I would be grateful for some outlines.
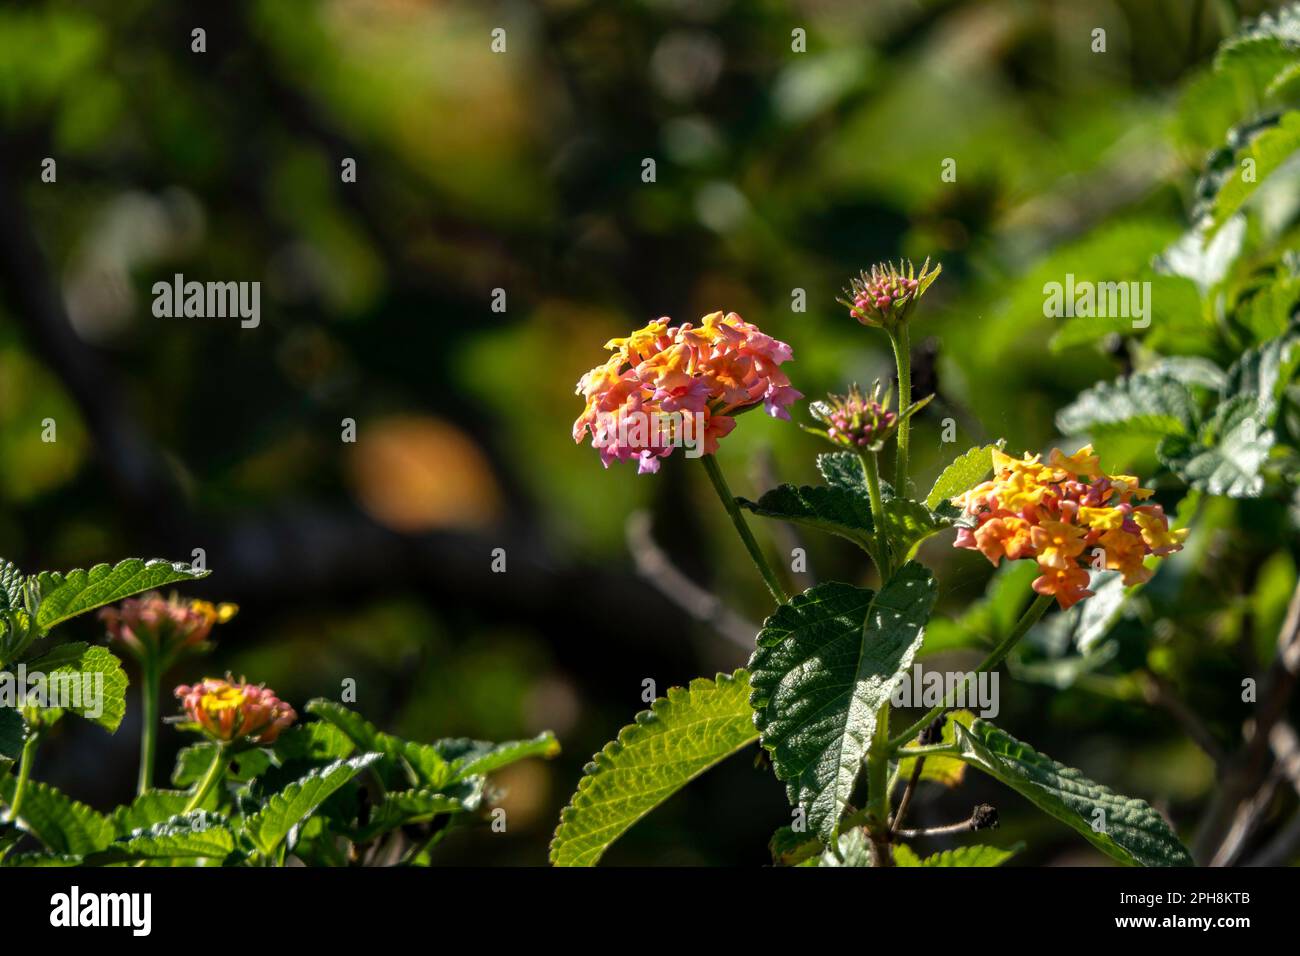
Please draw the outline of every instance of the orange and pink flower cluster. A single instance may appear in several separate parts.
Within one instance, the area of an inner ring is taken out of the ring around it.
[[[655,472],[675,446],[697,442],[705,455],[716,452],[718,441],[735,427],[734,414],[762,403],[770,415],[789,420],[788,406],[801,397],[778,366],[791,358],[791,347],[769,336],[734,313],[715,312],[703,317],[700,325],[671,326],[669,318],[661,318],[623,338],[616,338],[605,344],[614,354],[603,364],[583,375],[576,389],[587,405],[572,427],[575,442],[580,443],[589,432],[606,468],[611,461],[637,459],[640,473]]]
[[[1017,459],[993,450],[994,478],[953,499],[974,526],[960,529],[954,546],[978,550],[996,566],[1001,559],[1034,558],[1041,573],[1031,586],[1039,594],[1055,596],[1063,609],[1094,593],[1088,589],[1090,567],[1121,571],[1125,586],[1147,581],[1153,573],[1143,562],[1148,555],[1164,556],[1181,549],[1188,530],[1172,530],[1160,504],[1141,504],[1153,494],[1133,476],[1103,474],[1091,446],[1086,446],[1071,456],[1054,449],[1044,465],[1039,454]]]
[[[228,679],[206,678],[197,684],[177,686],[175,693],[180,700],[189,720],[211,738],[224,743],[241,740],[257,744],[272,744],[282,731],[296,720],[296,712],[266,687]]]

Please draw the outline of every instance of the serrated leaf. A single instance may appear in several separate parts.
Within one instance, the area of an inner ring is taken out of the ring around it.
[[[1263,426],[1258,417],[1258,397],[1247,393],[1220,404],[1213,418],[1202,426],[1195,440],[1185,436],[1167,436],[1157,447],[1158,458],[1194,488],[1210,494],[1238,498],[1258,497],[1265,483],[1261,471],[1275,440],[1275,432]]]
[[[1276,420],[1282,395],[1300,368],[1300,328],[1292,328],[1283,334],[1243,353],[1229,371],[1222,392],[1222,400],[1226,402],[1243,395],[1255,396],[1256,401],[1255,417],[1261,425],[1272,425]]]
[[[29,780],[25,789],[20,813],[22,822],[28,831],[54,853],[80,856],[102,848],[113,840],[114,830],[109,819],[88,806],[69,797],[53,787],[35,780]],[[17,778],[10,776],[0,779],[0,792],[6,804],[12,804]]]
[[[116,731],[125,714],[128,680],[118,658],[105,647],[91,646],[81,641],[61,645],[42,657],[26,664],[29,677],[36,672],[44,674],[50,697],[49,704],[59,706],[103,727],[111,733]]]
[[[88,855],[85,860],[86,865],[108,865],[135,861],[211,859],[223,860],[235,850],[235,840],[225,818],[207,811],[199,810],[173,816],[164,821],[133,831],[99,851]]]
[[[896,866],[905,867],[945,868],[956,867],[999,867],[1023,848],[1023,844],[1018,843],[1008,849],[984,845],[969,845],[946,850],[921,859],[906,844],[894,847],[894,858]]]
[[[925,500],[926,506],[932,510],[941,504],[963,493],[983,481],[992,472],[992,452],[1000,446],[992,444],[972,447],[949,464],[936,480]]]
[[[422,786],[437,790],[451,782],[452,773],[450,765],[433,745],[404,740],[381,731],[358,714],[338,703],[318,697],[307,703],[306,711],[336,726],[363,751],[378,753],[382,756],[380,772],[387,786],[397,788],[400,781],[405,779],[407,786]]]
[[[838,837],[838,855],[829,848],[825,850],[816,859],[815,865],[819,867],[844,868],[872,867],[870,842],[861,828],[855,827]]]
[[[560,747],[552,732],[546,731],[529,740],[494,743],[461,738],[439,740],[433,746],[450,765],[450,781],[455,782],[477,775],[485,775],[521,760],[532,757],[552,758],[559,754]]]
[[[698,677],[685,688],[673,688],[620,732],[617,739],[604,747],[586,767],[577,788],[564,810],[550,847],[550,862],[557,866],[594,866],[611,844],[639,820],[704,771],[758,739],[749,702],[751,687],[748,673],[740,669],[731,675],[719,674],[712,680]]]
[[[146,560],[133,558],[121,561],[114,565],[100,564],[87,570],[77,569],[65,573],[43,572],[35,577],[39,601],[36,617],[37,624],[44,632],[73,617],[137,594],[180,582],[198,580],[207,576],[211,571],[194,571],[189,564],[155,559]]]
[[[362,771],[380,759],[380,753],[367,753],[357,757],[336,761],[324,767],[315,769],[270,797],[260,811],[247,818],[244,825],[244,832],[259,852],[269,857],[295,826],[310,815],[332,794]]]
[[[23,592],[26,580],[26,576],[11,562],[5,559],[0,559],[0,610],[20,609],[24,607]]]
[[[784,484],[767,492],[756,502],[741,498],[736,499],[738,505],[756,514],[785,521],[838,535],[847,539],[868,551],[873,547],[873,525],[869,501],[866,494],[835,485],[829,486],[796,486]]]
[[[751,700],[764,747],[772,752],[775,775],[786,783],[790,802],[805,808],[810,828],[830,844],[875,729],[877,711],[889,698],[919,648],[936,593],[931,572],[913,562],[900,569],[880,593],[836,582],[818,585],[779,608],[765,623],[750,663],[754,691]]]
[[[483,777],[479,777],[460,794],[423,790],[392,791],[386,794],[379,806],[372,809],[370,818],[365,825],[359,826],[351,836],[358,842],[366,842],[401,826],[428,822],[441,815],[473,811],[481,804],[484,793]]]
[[[167,821],[183,813],[193,795],[187,790],[148,790],[135,798],[131,803],[115,808],[110,817],[116,838],[121,839],[139,831]],[[195,812],[216,810],[218,802],[218,792],[214,789]]]
[[[1208,235],[1203,226],[1191,229],[1152,261],[1152,268],[1161,274],[1186,278],[1195,283],[1202,296],[1206,295],[1225,278],[1239,255],[1246,235],[1245,217],[1234,217],[1212,236]]]
[[[23,868],[78,867],[84,865],[84,859],[81,855],[38,852],[7,855],[0,863],[4,868]]]
[[[956,726],[958,752],[962,759],[1026,797],[1041,810],[1076,830],[1106,855],[1125,864],[1149,866],[1192,866],[1193,860],[1160,815],[1143,800],[1124,797],[1085,777],[1080,771],[1062,765],[984,720],[976,720],[970,728]]]
[[[1300,112],[1289,112],[1282,115],[1276,125],[1259,133],[1244,150],[1234,157],[1237,173],[1225,179],[1214,200],[1211,214],[1210,235],[1218,230],[1247,202],[1262,183],[1300,150]],[[1242,166],[1247,160],[1252,161],[1253,173],[1248,179]]]
[[[956,510],[951,508],[952,514],[936,513],[921,503],[906,498],[886,498],[882,504],[884,515],[881,522],[892,553],[900,560],[910,560],[916,549],[924,540],[953,525]]]
[[[1170,376],[1159,374],[1138,373],[1112,381],[1100,383],[1081,393],[1073,403],[1058,412],[1056,419],[1057,426],[1063,434],[1076,435],[1084,433],[1100,435],[1113,431],[1159,435],[1191,435],[1196,419],[1196,405],[1193,397],[1185,385]]]
[[[306,724],[298,724],[282,732],[273,745],[274,754],[282,764],[299,760],[319,760],[327,762],[351,756],[357,745],[337,726],[324,720],[317,720]]]
[[[818,470],[828,485],[852,491],[857,491],[865,495],[868,490],[861,460],[856,453],[845,451],[818,454],[816,461]]]

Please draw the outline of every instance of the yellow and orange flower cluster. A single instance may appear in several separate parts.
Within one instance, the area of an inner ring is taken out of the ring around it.
[[[603,364],[583,375],[576,389],[587,405],[572,427],[575,442],[580,443],[589,431],[606,467],[611,461],[637,459],[641,473],[658,471],[660,459],[669,455],[674,447],[685,447],[688,457],[715,453],[719,440],[734,428],[734,414],[761,402],[771,416],[789,419],[787,407],[801,396],[778,366],[791,358],[791,347],[769,336],[734,313],[715,312],[703,317],[700,327],[687,323],[670,327],[668,318],[661,318],[623,338],[612,339],[605,346],[615,353]]]
[[[240,740],[251,744],[266,745],[273,743],[284,729],[293,724],[297,716],[293,708],[278,698],[273,691],[261,685],[253,685],[243,681],[228,679],[206,678],[197,684],[177,686],[175,693],[180,700],[189,722],[211,739],[225,743]]]
[[[953,499],[974,526],[960,529],[954,546],[978,550],[996,566],[1003,557],[1013,560],[1033,558],[1042,572],[1032,585],[1037,593],[1054,596],[1063,609],[1094,593],[1088,589],[1090,567],[1121,571],[1125,586],[1147,581],[1153,572],[1143,564],[1148,555],[1164,556],[1181,549],[1188,530],[1172,530],[1160,504],[1141,504],[1153,494],[1132,476],[1104,474],[1090,444],[1071,456],[1054,449],[1044,465],[1039,454],[1018,459],[993,450],[994,478]]]

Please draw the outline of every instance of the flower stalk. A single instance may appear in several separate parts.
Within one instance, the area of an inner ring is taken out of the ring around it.
[[[780,580],[762,552],[738,506],[714,455],[705,454],[701,459],[712,484],[724,508],[736,529],[744,545],[771,594],[778,604],[788,603],[789,598]]]

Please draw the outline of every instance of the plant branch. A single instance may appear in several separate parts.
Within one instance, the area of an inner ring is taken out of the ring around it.
[[[716,455],[705,454],[701,460],[717,494],[750,556],[777,604],[785,604],[789,599],[779,579],[764,556],[741,512],[716,460]]]
[[[895,493],[901,497],[909,497],[909,473],[910,417],[903,414],[911,404],[911,370],[910,335],[907,321],[899,323],[896,330],[888,330],[895,357],[899,391],[897,408],[900,418],[897,434]]]
[[[204,777],[182,811],[183,814],[189,813],[199,807],[223,776],[228,758],[227,745],[220,743],[216,745],[213,759]]]
[[[897,831],[896,836],[906,839],[943,836],[994,828],[998,826],[998,817],[996,809],[990,805],[982,804],[975,807],[970,818],[964,821],[940,827]]]
[[[1033,603],[1026,610],[1008,635],[979,666],[973,674],[967,674],[960,685],[952,690],[941,704],[931,709],[928,713],[890,741],[890,750],[894,751],[913,740],[930,722],[952,707],[956,698],[977,675],[998,666],[1028,631],[1043,615],[1054,599],[1051,595],[1038,595]]]
[[[751,652],[759,628],[728,607],[720,598],[701,587],[675,566],[653,538],[650,513],[637,510],[629,516],[625,526],[626,540],[638,573],[662,594],[696,620],[711,627],[732,643]]]

